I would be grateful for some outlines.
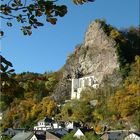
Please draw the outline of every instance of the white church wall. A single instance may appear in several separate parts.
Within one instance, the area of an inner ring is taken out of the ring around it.
[[[72,83],[71,94],[71,99],[75,99],[77,96],[77,90],[79,86],[79,80],[77,79],[72,79]]]
[[[98,88],[99,87],[99,83],[98,85],[96,78],[93,76],[85,76],[87,77],[83,77],[78,79],[72,79],[71,95],[71,99],[80,99],[80,94],[82,90],[86,87],[89,87],[90,86],[94,88]]]

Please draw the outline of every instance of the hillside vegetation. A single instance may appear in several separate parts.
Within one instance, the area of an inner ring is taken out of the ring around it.
[[[70,55],[64,67],[60,71],[56,72],[47,73],[41,74],[26,72],[19,74],[14,74],[7,80],[2,79],[2,90],[0,104],[1,111],[4,115],[2,122],[2,128],[6,128],[10,127],[17,128],[32,128],[37,122],[39,120],[47,116],[56,118],[58,120],[67,120],[80,122],[84,122],[88,126],[93,128],[97,132],[102,132],[106,125],[109,129],[130,129],[132,128],[140,130],[140,118],[139,120],[140,112],[140,102],[139,98],[140,94],[140,48],[139,44],[140,39],[139,28],[133,27],[120,31],[110,25],[107,25],[103,20],[98,20],[95,22],[100,22],[102,28],[108,37],[112,39],[116,42],[115,46],[119,68],[114,72],[118,73],[115,78],[117,80],[114,80],[114,75],[109,74],[103,76],[103,80],[98,89],[93,89],[89,87],[82,92],[82,96],[80,100],[72,100],[68,102],[63,106],[58,107],[58,103],[61,106],[65,99],[70,99],[70,83],[69,79],[73,77],[74,72],[78,69],[77,65],[79,56],[82,56],[82,60],[88,53],[88,59],[85,61],[89,61],[89,55],[93,61],[95,56],[91,54],[91,50],[93,50],[96,48],[84,47],[80,47],[83,45],[79,45],[75,50],[74,53]],[[81,72],[74,74],[75,78],[78,74],[83,76],[89,72],[93,72],[87,70],[87,73],[85,73],[85,69],[81,69]],[[121,80],[117,84],[113,84],[120,78]],[[102,51],[103,53],[107,51]]]

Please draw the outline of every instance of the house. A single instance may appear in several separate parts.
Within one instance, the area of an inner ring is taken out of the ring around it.
[[[99,86],[98,82],[94,76],[85,76],[87,77],[83,77],[78,79],[72,79],[71,95],[71,99],[80,99],[81,95],[80,94],[83,89],[87,87],[89,87],[98,88]]]
[[[49,129],[45,131],[41,130],[37,130],[35,131],[35,135],[37,138],[37,140],[61,140],[59,139],[67,134],[69,133],[64,129],[60,128],[62,129]]]
[[[140,140],[140,131],[139,133],[137,132],[131,132],[123,139],[126,140]]]
[[[86,133],[89,133],[95,136],[97,136],[97,135],[94,131],[93,129],[89,129],[85,127],[86,128],[78,128],[75,132],[73,136],[78,138],[78,139],[82,137],[82,138],[87,139],[86,137]]]
[[[32,132],[21,132],[17,134],[13,137],[12,136],[12,140],[38,140],[34,133]]]
[[[58,124],[60,123],[55,122],[54,120],[47,117],[45,117],[45,118],[39,121],[37,126],[34,126],[34,130],[41,130],[45,131],[49,129],[55,129],[60,128],[62,127]]]
[[[23,128],[12,129],[14,128],[7,128],[3,130],[2,135],[3,136],[11,136],[12,137],[17,134],[23,132],[27,130]]]
[[[69,122],[65,122],[65,129],[68,131],[75,130],[80,127],[82,126],[78,123],[74,122],[67,121]]]
[[[74,137],[81,138],[79,137],[84,137],[85,136],[83,132],[79,129],[75,132]]]
[[[113,130],[115,131],[111,130],[113,131],[107,131],[101,136],[101,140],[124,140],[124,139],[129,133],[129,131],[127,130]]]

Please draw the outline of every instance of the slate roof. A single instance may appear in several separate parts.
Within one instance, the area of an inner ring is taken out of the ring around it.
[[[12,136],[12,140],[30,140],[30,138],[35,134],[32,132],[23,132],[16,134],[13,138]]]
[[[58,129],[49,129],[45,132],[41,130],[37,130],[36,129],[35,134],[38,139],[38,140],[44,140],[44,138],[45,134],[47,138],[50,137],[48,138],[53,138],[53,137],[57,139],[59,139],[65,135],[68,134],[68,131],[64,130],[66,129],[60,128]],[[41,138],[42,136],[42,139]]]
[[[127,135],[128,136],[129,133],[130,135],[130,131],[126,130],[113,130],[115,131],[111,130],[113,131],[106,131],[101,137],[101,139],[105,140],[109,139],[114,140],[115,139],[120,140],[124,139]]]
[[[46,140],[46,135],[44,134],[35,134],[36,138],[39,140]]]
[[[48,132],[60,138],[67,134],[69,132],[62,128],[59,129],[53,129],[47,130]]]
[[[68,131],[62,128],[60,129],[55,129],[55,133],[57,133],[61,135],[62,136],[66,135],[67,133],[68,135]]]
[[[131,132],[138,136],[140,137],[140,132]]]

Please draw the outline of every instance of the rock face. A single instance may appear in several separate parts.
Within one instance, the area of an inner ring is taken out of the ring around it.
[[[75,77],[75,75],[78,71],[79,72],[83,75],[94,75],[97,79],[99,83],[101,83],[104,76],[104,75],[111,74],[115,71],[114,70],[119,68],[119,64],[117,60],[117,56],[115,47],[116,43],[113,39],[109,38],[102,28],[101,23],[96,21],[96,23],[94,20],[94,22],[90,24],[85,36],[85,39],[83,44],[76,48],[75,52],[68,58],[67,62],[64,67],[65,71],[65,75],[71,75],[71,77]]]
[[[108,76],[106,75],[111,75],[111,76],[115,73],[115,78],[117,78],[116,80],[118,80],[118,76],[117,77],[115,71],[116,72],[119,68],[119,64],[117,60],[117,56],[115,47],[116,43],[114,40],[107,36],[107,35],[104,31],[102,25],[99,21],[93,21],[89,26],[87,31],[85,35],[84,43],[77,45],[73,53],[70,55],[69,56],[63,68],[63,77],[67,79],[68,78],[77,78],[89,75],[94,75],[96,78],[99,84],[102,84],[104,77]],[[64,96],[65,95],[61,92],[56,94],[60,94]],[[69,92],[65,93],[70,95],[70,90]]]

